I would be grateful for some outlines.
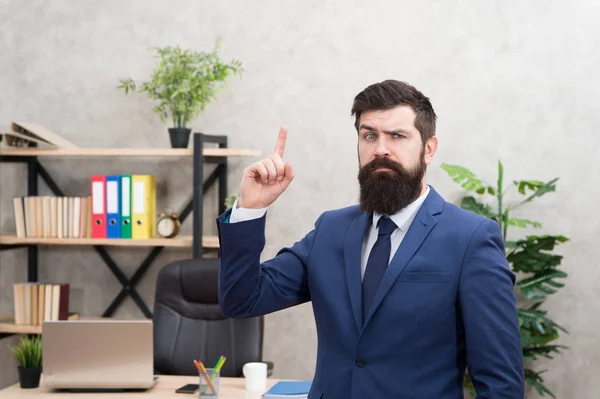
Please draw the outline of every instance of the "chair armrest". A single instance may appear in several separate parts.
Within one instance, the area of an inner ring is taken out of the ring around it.
[[[274,367],[274,363],[270,361],[265,361],[263,362],[267,364],[267,376],[270,377],[272,376]]]

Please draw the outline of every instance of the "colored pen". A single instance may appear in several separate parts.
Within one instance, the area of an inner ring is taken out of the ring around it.
[[[224,356],[222,356],[219,361],[219,362],[216,367],[215,371],[219,373],[226,360],[226,357]]]

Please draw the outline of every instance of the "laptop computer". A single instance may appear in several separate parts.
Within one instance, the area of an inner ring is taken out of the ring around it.
[[[42,382],[47,388],[85,391],[141,390],[151,388],[156,381],[153,371],[153,329],[151,320],[67,320],[44,322],[42,328],[42,349],[43,367]]]

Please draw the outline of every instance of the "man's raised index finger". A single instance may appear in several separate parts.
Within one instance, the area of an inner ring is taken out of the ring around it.
[[[281,126],[274,151],[274,153],[280,155],[278,156],[283,157],[284,152],[287,138],[287,129],[285,126]]]

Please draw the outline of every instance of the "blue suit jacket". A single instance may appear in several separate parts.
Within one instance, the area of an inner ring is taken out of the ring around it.
[[[474,381],[479,398],[524,398],[524,371],[518,319],[513,288],[515,278],[506,261],[501,233],[496,222],[468,212],[444,201],[431,186],[431,190],[386,271],[370,310],[363,321],[361,298],[361,252],[363,239],[371,219],[356,206],[323,213],[318,219],[313,230],[289,248],[284,248],[274,258],[260,264],[260,256],[265,244],[265,218],[231,224],[227,223],[228,211],[217,219],[221,249],[221,261],[219,279],[219,300],[222,311],[226,316],[241,318],[263,315],[312,300],[318,338],[317,364],[309,398],[343,399],[462,398],[465,366]]]

